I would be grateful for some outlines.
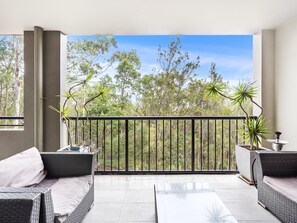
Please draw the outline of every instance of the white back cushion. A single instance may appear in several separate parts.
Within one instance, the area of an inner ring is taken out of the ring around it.
[[[20,187],[31,186],[39,183],[45,178],[46,174],[42,160],[39,151],[34,147],[29,149],[8,158],[0,161],[0,187]]]

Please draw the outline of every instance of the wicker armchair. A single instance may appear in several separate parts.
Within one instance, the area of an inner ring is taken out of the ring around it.
[[[4,222],[27,223],[33,223],[37,222],[42,223],[47,223],[60,222],[54,218],[54,211],[50,189],[42,188],[20,188],[0,187],[0,223],[5,218]],[[55,152],[53,153],[41,153],[42,160],[47,171],[47,178],[53,178],[70,177],[88,175],[94,176],[94,153]],[[68,217],[63,223],[77,223],[81,222],[85,215],[89,210],[94,202],[94,179],[93,183],[85,196],[81,202],[73,212]]]
[[[297,174],[297,152],[259,152],[257,156],[256,166],[257,176],[258,198],[258,202],[263,206],[269,210],[275,215],[283,222],[288,223],[297,222],[297,206],[296,199],[289,195],[284,191],[279,190],[277,186],[271,185],[265,181],[265,176],[276,179],[278,183],[279,182],[290,179],[296,180]],[[293,188],[296,189],[296,195],[297,193],[297,188]]]

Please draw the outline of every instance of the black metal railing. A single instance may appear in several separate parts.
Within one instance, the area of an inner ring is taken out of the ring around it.
[[[24,125],[24,117],[18,116],[0,116],[0,129],[23,129]]]
[[[68,121],[73,142],[78,144],[89,139],[96,148],[100,148],[97,158],[97,173],[190,173],[229,173],[237,171],[235,159],[235,145],[242,140],[242,136],[238,133],[240,129],[244,129],[244,121],[245,117],[88,117],[78,117],[80,118],[71,117]]]

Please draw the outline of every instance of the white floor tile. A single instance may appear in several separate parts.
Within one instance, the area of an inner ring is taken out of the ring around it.
[[[239,223],[276,223],[280,222],[268,211],[257,204],[257,190],[252,186],[246,184],[235,175],[212,175],[192,174],[190,175],[99,175],[95,176],[95,205],[86,216],[83,223],[142,223],[155,223],[154,191],[153,193],[154,184],[179,182],[208,182],[215,190],[215,191]]]

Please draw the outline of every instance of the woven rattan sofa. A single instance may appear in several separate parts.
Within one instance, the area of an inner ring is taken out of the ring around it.
[[[62,219],[56,216],[53,198],[52,189],[38,186],[17,188],[11,187],[0,187],[0,222],[7,222],[24,223],[28,222],[51,223],[55,222],[74,223],[79,223],[90,209],[94,201],[94,180],[93,176],[94,160],[94,153],[58,152],[51,153],[45,152],[40,154],[47,174],[46,177],[43,181],[49,181],[62,178],[71,180],[73,178],[82,176],[90,178],[89,188],[83,198],[73,212]]]
[[[297,222],[297,152],[258,152],[256,164],[257,177],[258,197],[258,201],[261,205],[269,210],[283,222],[290,223]]]

